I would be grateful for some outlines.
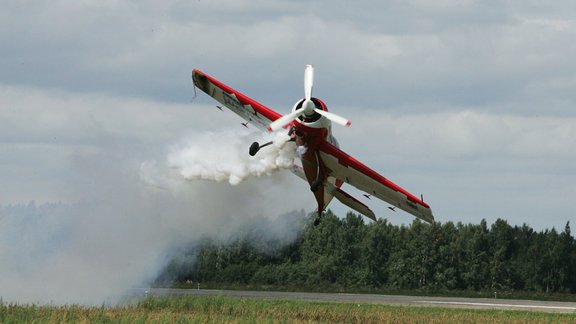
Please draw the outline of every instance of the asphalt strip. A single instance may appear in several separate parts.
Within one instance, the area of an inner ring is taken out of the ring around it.
[[[485,303],[467,302],[461,302],[439,301],[415,301],[415,303],[435,304],[444,305],[459,305],[466,306],[489,307],[514,308],[544,309],[551,310],[574,311],[576,312],[576,307],[556,306],[534,305],[510,304]]]

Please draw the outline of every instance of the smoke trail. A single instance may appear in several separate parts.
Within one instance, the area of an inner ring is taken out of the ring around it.
[[[142,148],[113,137],[106,137],[95,152],[74,155],[73,179],[67,189],[74,192],[76,203],[63,205],[21,206],[0,208],[0,297],[4,302],[100,305],[104,302],[114,303],[120,300],[127,289],[142,286],[153,280],[164,267],[173,250],[207,236],[225,239],[234,236],[238,229],[264,224],[266,233],[293,238],[294,227],[286,227],[279,215],[301,207],[301,201],[291,188],[293,176],[287,173],[277,173],[270,177],[264,177],[290,165],[289,144],[267,147],[255,158],[246,158],[250,139],[248,134],[221,133],[199,134],[187,138],[171,148],[163,157],[144,163],[150,153],[142,153]],[[286,206],[284,196],[289,193],[293,198],[293,205]],[[199,167],[204,168],[196,176],[190,176],[190,170]],[[241,168],[233,168],[234,163],[243,164]],[[245,181],[236,187],[230,184]],[[217,181],[194,180],[209,179]]]
[[[290,138],[287,134],[281,132],[270,135],[260,135],[260,142],[272,140],[273,144],[260,151],[258,155],[254,157],[248,155],[248,148],[255,134],[240,134],[233,132],[224,132],[195,135],[188,138],[173,148],[167,159],[167,166],[178,171],[183,178],[189,180],[200,179],[218,181],[227,181],[232,185],[236,185],[251,176],[257,177],[269,175],[276,171],[294,166],[295,152],[294,145],[287,144]]]

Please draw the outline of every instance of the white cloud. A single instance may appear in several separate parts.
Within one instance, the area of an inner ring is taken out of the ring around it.
[[[493,221],[498,217],[507,219],[513,224],[527,223],[537,228],[555,227],[560,228],[570,219],[571,201],[569,197],[576,195],[575,175],[571,170],[576,157],[576,118],[554,117],[531,117],[477,112],[469,110],[431,114],[393,114],[369,110],[355,118],[350,129],[334,129],[343,149],[415,194],[423,193],[440,221],[460,221],[478,223],[482,217]]]
[[[262,101],[277,105],[293,102],[294,84],[300,74],[299,67],[313,62],[325,76],[318,75],[318,90],[334,96],[335,100],[350,105],[382,103],[394,110],[399,104],[435,102],[450,105],[485,105],[484,109],[503,107],[516,114],[539,112],[538,108],[551,99],[548,90],[555,91],[554,104],[562,104],[562,109],[550,108],[556,114],[561,114],[575,98],[565,80],[573,80],[575,73],[571,59],[576,53],[574,42],[574,19],[563,15],[558,6],[513,2],[505,6],[489,3],[444,1],[436,3],[375,2],[352,10],[351,4],[279,2],[246,4],[242,1],[189,3],[174,1],[159,3],[104,2],[61,3],[39,4],[33,8],[9,6],[3,13],[2,43],[11,44],[3,61],[3,82],[58,87],[71,90],[100,91],[118,95],[136,95],[158,100],[183,102],[188,99],[189,84],[186,80],[192,67],[199,67],[230,82],[262,94]],[[376,98],[371,94],[388,91],[384,98]],[[282,89],[282,93],[270,93],[274,89]],[[350,88],[350,82],[360,85]]]

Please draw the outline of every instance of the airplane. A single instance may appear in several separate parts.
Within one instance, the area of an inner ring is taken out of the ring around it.
[[[242,125],[247,128],[248,128],[248,126],[249,122],[244,122],[246,123],[241,123],[241,125]]]
[[[376,197],[397,208],[434,225],[434,218],[430,206],[423,201],[341,150],[331,131],[331,122],[350,127],[351,122],[345,118],[329,112],[324,102],[312,96],[314,70],[312,65],[306,65],[304,75],[304,97],[296,102],[289,114],[282,115],[197,69],[192,69],[192,79],[195,86],[238,115],[261,130],[270,132],[287,131],[292,141],[296,143],[296,150],[299,154],[303,166],[294,165],[292,172],[309,183],[317,204],[317,216],[313,225],[318,225],[325,209],[333,198],[370,219],[376,221],[375,213],[367,206],[341,189],[344,183],[351,185],[371,196]],[[253,156],[262,148],[273,143],[260,144],[255,142],[249,147],[249,154]]]

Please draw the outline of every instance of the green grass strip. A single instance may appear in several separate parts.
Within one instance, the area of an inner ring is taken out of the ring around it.
[[[259,322],[282,323],[298,323],[303,322],[326,323],[344,322],[353,323],[413,322],[426,323],[465,323],[469,322],[512,323],[542,322],[551,323],[575,323],[576,314],[563,314],[502,310],[476,310],[451,308],[398,306],[295,301],[287,300],[263,300],[229,297],[208,297],[182,296],[180,297],[151,297],[120,307],[43,306],[4,304],[0,306],[0,323],[173,323],[223,323],[250,323]]]

